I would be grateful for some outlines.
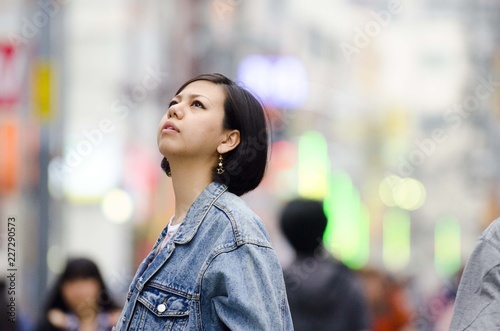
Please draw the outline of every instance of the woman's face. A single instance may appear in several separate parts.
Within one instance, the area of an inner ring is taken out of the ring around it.
[[[62,284],[62,295],[66,303],[73,312],[79,316],[90,313],[95,312],[101,290],[100,283],[96,279],[90,278],[83,279],[78,279],[66,281]],[[95,310],[93,312],[89,309]]]
[[[217,151],[219,144],[225,140],[229,130],[223,130],[225,93],[222,87],[209,81],[201,80],[187,85],[180,93],[173,98],[167,111],[160,122],[158,133],[158,144],[160,152],[170,160],[176,157],[195,157],[199,160],[215,165],[218,154],[224,151]]]

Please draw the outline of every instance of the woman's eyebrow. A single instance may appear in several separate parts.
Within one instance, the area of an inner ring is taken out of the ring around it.
[[[190,94],[186,96],[191,99],[192,99],[200,97],[207,99],[213,106],[213,101],[212,103],[211,99],[204,95],[200,94]],[[177,94],[179,95],[174,96],[174,100],[176,98],[182,100],[182,99],[184,95],[181,93]]]

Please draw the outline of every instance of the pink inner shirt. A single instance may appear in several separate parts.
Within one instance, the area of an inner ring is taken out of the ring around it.
[[[167,227],[167,232],[164,238],[160,244],[158,246],[156,251],[155,256],[165,247],[170,239],[174,236],[182,222],[175,225],[171,225],[172,221],[173,221],[174,217],[172,217],[169,222],[168,226]]]

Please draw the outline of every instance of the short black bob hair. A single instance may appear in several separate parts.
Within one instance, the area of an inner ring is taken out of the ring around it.
[[[297,253],[301,255],[311,255],[315,253],[316,249],[322,247],[322,238],[327,225],[327,218],[324,212],[323,203],[318,200],[300,198],[296,198],[288,202],[281,211],[280,220],[280,227],[283,233]]]
[[[240,143],[235,149],[223,155],[223,164],[225,171],[221,174],[217,174],[216,170],[217,164],[213,165],[212,180],[228,186],[228,191],[240,196],[256,188],[262,180],[267,165],[269,144],[266,118],[266,114],[263,105],[247,90],[228,78],[221,74],[215,73],[211,74],[201,74],[189,80],[182,85],[175,94],[179,94],[186,86],[196,81],[205,80],[221,86],[225,93],[223,128],[230,130],[240,130]],[[161,163],[162,169],[169,175],[170,167],[165,156]]]

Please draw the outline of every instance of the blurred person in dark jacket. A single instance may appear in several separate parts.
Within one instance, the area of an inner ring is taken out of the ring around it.
[[[112,326],[116,323],[120,313],[119,306],[112,300],[96,263],[89,259],[85,258],[75,258],[68,261],[65,269],[56,281],[51,293],[50,294],[36,330],[43,331],[63,330],[68,331],[104,331],[111,330]]]
[[[288,202],[283,209],[280,218],[281,230],[296,252],[296,257],[292,264],[284,270],[285,282],[295,331],[308,330],[319,331],[323,330],[334,331],[357,331],[369,329],[369,320],[367,308],[360,281],[354,272],[327,252],[322,243],[322,237],[327,225],[327,219],[320,201],[299,198]]]

